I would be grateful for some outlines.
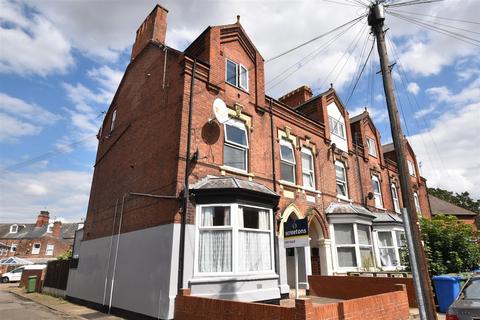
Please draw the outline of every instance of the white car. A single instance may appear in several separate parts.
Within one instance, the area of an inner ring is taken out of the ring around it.
[[[9,272],[3,273],[1,277],[1,282],[4,283],[20,281],[21,279],[22,274],[24,270],[41,270],[47,267],[43,264],[34,265],[36,264],[33,265],[27,265],[16,268]]]

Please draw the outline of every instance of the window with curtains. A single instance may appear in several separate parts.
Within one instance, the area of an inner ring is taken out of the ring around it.
[[[271,225],[272,214],[270,209],[234,204],[224,205],[200,206],[197,220],[198,232],[198,251],[196,265],[197,273],[202,275],[260,273],[271,272],[273,268],[273,229]]]
[[[339,161],[335,161],[336,179],[336,187],[337,195],[341,196],[342,197],[348,197],[347,179],[345,167],[343,163]]]
[[[394,204],[394,208],[395,212],[400,213],[400,207],[398,193],[397,189],[395,185],[396,184],[391,184],[391,189],[393,204]]]
[[[231,119],[225,123],[224,127],[225,131],[224,154],[224,165],[238,169],[242,170],[247,171],[248,163],[248,137],[246,127],[244,123],[235,119]]]
[[[405,246],[404,236],[404,232],[399,230],[388,230],[384,231],[377,231],[378,249],[379,253],[380,263],[382,267],[396,267],[400,266],[400,249]]]
[[[372,185],[375,202],[375,207],[379,208],[383,208],[383,202],[381,190],[381,185],[378,176],[374,175],[372,175]]]
[[[315,178],[314,165],[313,156],[311,150],[307,148],[302,148],[301,150],[302,162],[302,170],[303,182],[303,186],[310,189],[315,189]]]
[[[280,156],[281,160],[280,165],[281,175],[281,179],[288,182],[295,183],[296,179],[295,178],[295,169],[296,165],[294,151],[291,142],[281,139],[280,142]]]
[[[373,263],[373,259],[372,246],[370,232],[370,227],[366,225],[354,223],[341,223],[339,224],[334,224],[334,238],[337,257],[337,263],[339,268],[345,268],[362,267]]]

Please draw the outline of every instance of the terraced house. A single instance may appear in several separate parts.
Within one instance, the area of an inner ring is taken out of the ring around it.
[[[175,297],[179,288],[191,288],[191,295],[246,301],[272,301],[288,295],[294,279],[292,250],[283,248],[283,225],[289,219],[309,217],[310,246],[299,252],[299,279],[301,288],[308,289],[307,274],[331,275],[373,268],[391,270],[400,269],[399,248],[404,244],[402,220],[399,214],[402,202],[393,145],[382,146],[380,135],[367,111],[352,118],[333,87],[315,96],[308,86],[302,86],[277,99],[265,95],[264,59],[241,26],[239,16],[234,24],[209,27],[182,52],[165,45],[167,10],[157,5],[137,31],[130,62],[98,134],[99,143],[87,216],[82,238],[74,245],[79,267],[70,270],[67,294],[71,300],[130,314],[166,319],[174,318]],[[420,175],[414,151],[408,145],[411,181],[411,196],[416,199],[418,215],[430,216],[425,181]],[[226,105],[226,122],[215,118],[212,107],[221,103],[220,98]]]

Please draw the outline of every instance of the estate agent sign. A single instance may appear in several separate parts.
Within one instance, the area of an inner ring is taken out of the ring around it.
[[[309,245],[308,222],[307,218],[295,220],[289,219],[284,224],[284,244],[285,248],[305,247]]]

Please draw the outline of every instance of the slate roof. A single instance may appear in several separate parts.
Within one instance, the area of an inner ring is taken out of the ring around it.
[[[279,195],[265,186],[256,182],[240,179],[236,177],[221,177],[209,175],[201,180],[196,183],[197,184],[192,185],[191,190],[223,189],[221,190],[230,189],[236,189],[240,190],[240,189],[253,191],[273,196],[279,196]]]
[[[390,223],[403,224],[403,220],[402,219],[398,214],[387,212],[375,212],[373,213],[377,216],[376,217],[373,221],[373,223]]]
[[[479,215],[476,213],[458,206],[429,194],[430,195],[428,195],[432,213],[434,215],[442,214],[457,215],[470,216],[474,216]]]
[[[41,238],[45,236],[51,236],[51,233],[47,233],[48,224],[46,224],[42,227],[36,227],[35,223],[28,224],[16,223],[18,225],[18,233],[10,233],[10,226],[15,223],[0,223],[0,239],[36,239]],[[62,238],[67,239],[74,239],[75,230],[77,229],[78,223],[62,223],[61,230],[61,234]]]
[[[326,215],[333,214],[355,214],[367,216],[373,218],[377,217],[376,216],[376,215],[364,207],[357,205],[349,203],[339,202],[332,202],[328,207],[326,210]]]

